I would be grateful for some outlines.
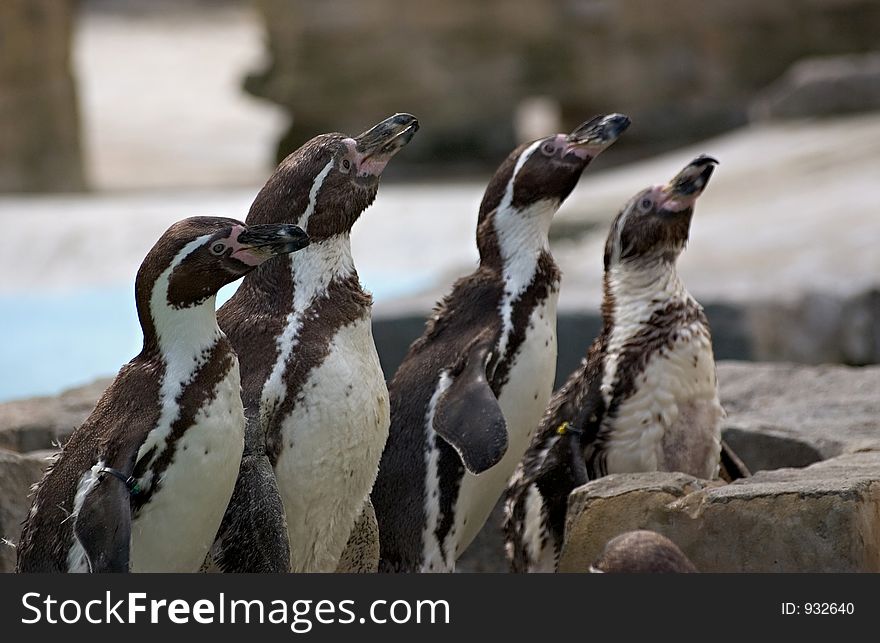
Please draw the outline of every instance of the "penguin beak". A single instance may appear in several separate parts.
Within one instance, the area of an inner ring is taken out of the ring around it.
[[[584,150],[597,154],[613,144],[631,123],[630,118],[622,114],[614,113],[606,115],[600,115],[580,125],[566,137],[568,150]]]
[[[398,113],[382,121],[354,138],[357,153],[361,156],[359,166],[361,171],[371,175],[378,176],[393,156],[402,148],[410,142],[419,128],[419,121],[409,113]]]
[[[697,198],[701,195],[714,171],[715,167],[719,162],[715,158],[702,154],[693,160],[678,173],[667,185],[663,187],[660,206],[666,211],[680,211],[693,206]]]
[[[308,235],[298,226],[286,224],[264,224],[248,226],[240,233],[235,241],[235,246],[232,256],[245,262],[251,264],[253,260],[264,261],[275,256],[291,253],[306,247],[310,242]]]

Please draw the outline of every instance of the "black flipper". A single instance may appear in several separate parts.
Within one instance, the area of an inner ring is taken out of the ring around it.
[[[737,479],[748,477],[751,475],[750,471],[743,461],[739,458],[726,441],[722,439],[721,443],[720,466],[719,477],[726,482],[731,482]]]
[[[75,519],[74,534],[84,549],[88,560],[89,570],[93,573],[125,573],[129,572],[131,527],[131,508],[130,491],[124,482],[110,475],[102,474],[101,478],[87,495]]]
[[[587,359],[588,360],[584,376],[587,380],[587,384],[581,396],[575,399],[574,403],[577,410],[572,422],[576,429],[575,436],[577,440],[572,440],[572,444],[577,446],[576,452],[579,462],[583,462],[584,472],[580,472],[579,465],[574,469],[578,472],[577,480],[581,485],[602,475],[597,470],[597,462],[605,459],[601,433],[602,425],[607,409],[601,390],[602,372],[603,366],[598,345],[594,344],[590,349]]]
[[[243,456],[236,484],[211,553],[214,562],[221,571],[229,573],[286,573],[290,571],[290,554],[287,527],[283,505],[272,467],[267,456],[263,453]]]
[[[549,525],[557,546],[561,545],[569,495],[573,490],[587,483],[591,479],[584,455],[584,445],[593,442],[599,429],[604,407],[598,388],[591,383],[586,394],[579,400],[581,407],[573,416],[573,422],[565,421],[554,430],[559,436],[548,451],[534,479],[543,499],[548,518]],[[573,407],[567,404],[563,411],[572,412]]]
[[[577,487],[581,486],[590,480],[587,464],[584,458],[584,445],[594,443],[600,430],[605,411],[605,404],[600,391],[601,378],[594,375],[590,380],[586,393],[580,402],[581,406],[573,421],[573,426],[568,429],[570,447],[574,461],[572,465],[573,479]]]
[[[494,341],[487,336],[480,336],[467,350],[463,361],[451,376],[454,381],[440,397],[435,408],[433,422],[433,429],[458,452],[466,469],[473,474],[482,473],[499,462],[507,451],[508,439],[506,423],[497,399],[492,391],[486,376],[486,368]]]

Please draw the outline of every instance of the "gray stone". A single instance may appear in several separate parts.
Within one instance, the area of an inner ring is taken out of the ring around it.
[[[0,448],[16,451],[23,453],[41,449],[52,449],[55,445],[65,442],[71,432],[81,424],[91,412],[100,396],[109,384],[110,379],[99,379],[89,384],[71,389],[57,396],[37,397],[0,404]]]
[[[769,361],[790,361],[815,364],[840,362],[853,365],[874,364],[880,362],[880,291],[875,287],[848,295],[841,295],[830,292],[806,292],[788,301],[762,301],[746,302],[742,307],[742,327],[744,334],[750,338],[753,354],[757,359]]]
[[[16,556],[14,546],[18,541],[23,523],[30,508],[30,494],[31,486],[40,480],[54,452],[50,451],[40,451],[23,455],[0,449],[0,574],[14,571]]]
[[[635,529],[650,529],[670,538],[704,572],[880,572],[880,452],[845,455],[804,468],[769,471],[727,485],[710,483],[677,473],[622,474],[608,476],[575,490],[570,497],[565,542],[560,562],[560,572],[585,571],[608,540],[621,533]]]
[[[776,120],[822,116],[868,111],[880,109],[880,51],[868,54],[811,58],[797,62],[780,79],[759,95],[751,105],[750,116],[753,120]]]
[[[863,365],[876,363],[880,363],[880,289],[875,288],[851,298],[845,302],[842,315],[840,347],[843,361],[849,364]]]
[[[880,367],[808,366],[788,364],[760,364],[740,362],[720,362],[717,367],[722,403],[728,415],[724,424],[724,437],[752,471],[805,465],[846,453],[880,449]]]

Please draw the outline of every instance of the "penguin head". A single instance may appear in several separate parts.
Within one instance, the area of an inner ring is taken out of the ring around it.
[[[391,158],[411,140],[419,127],[419,121],[413,115],[400,113],[385,119],[359,135],[351,137],[339,133],[323,134],[313,138],[282,161],[255,199],[247,219],[248,223],[269,223],[288,222],[300,225],[315,242],[348,232],[360,215],[375,199],[381,174]]]
[[[604,261],[606,271],[614,266],[641,267],[653,265],[659,262],[674,263],[686,245],[695,202],[707,185],[718,161],[706,155],[700,155],[693,160],[665,185],[658,185],[642,190],[629,200],[614,220],[606,242]]]
[[[547,215],[547,222],[575,187],[583,171],[593,159],[615,142],[630,124],[630,118],[620,114],[610,114],[596,117],[580,125],[570,133],[559,133],[520,146],[511,153],[496,171],[487,188],[481,205],[478,227],[478,244],[484,244],[479,239],[491,236],[479,231],[493,219],[499,219],[497,225],[518,225],[520,218]]]
[[[638,530],[624,533],[610,540],[589,570],[594,573],[698,573],[697,569],[677,545],[661,534],[647,530]]]
[[[614,143],[630,124],[630,118],[621,114],[609,114],[595,117],[583,123],[568,134],[555,134],[523,146],[512,154],[521,165],[516,173],[513,188],[513,203],[525,204],[543,200],[552,200],[561,205],[575,187],[583,171],[593,159]]]
[[[173,224],[160,238],[147,255],[138,272],[136,287],[138,305],[164,305],[176,309],[187,308],[198,305],[217,293],[221,287],[238,279],[272,257],[293,252],[308,245],[309,239],[305,232],[297,226],[286,224],[247,225],[234,219],[215,217],[192,217]]]

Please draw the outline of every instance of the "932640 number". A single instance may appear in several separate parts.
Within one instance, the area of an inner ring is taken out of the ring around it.
[[[781,608],[782,614],[789,615],[803,614],[808,615],[830,615],[845,614],[850,615],[854,613],[854,603],[850,602],[809,602],[800,604],[789,602],[783,602]]]
[[[804,603],[804,613],[807,614],[854,614],[854,603],[820,603]]]

